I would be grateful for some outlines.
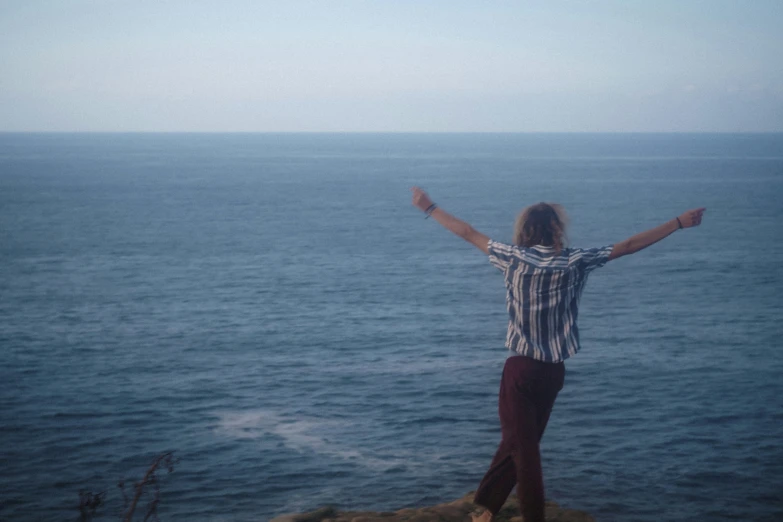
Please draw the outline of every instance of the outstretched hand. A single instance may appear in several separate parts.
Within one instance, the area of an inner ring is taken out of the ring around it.
[[[697,226],[701,224],[702,218],[706,208],[700,208],[696,209],[688,210],[679,216],[679,220],[683,228],[688,228]]]
[[[426,212],[428,208],[433,204],[427,193],[420,188],[415,186],[410,189],[412,193],[412,204],[421,210]]]

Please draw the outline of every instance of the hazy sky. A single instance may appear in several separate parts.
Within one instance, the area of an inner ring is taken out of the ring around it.
[[[466,1],[388,0],[246,1],[233,0],[0,0],[0,131],[478,131],[565,132],[600,131],[783,131],[783,0]]]

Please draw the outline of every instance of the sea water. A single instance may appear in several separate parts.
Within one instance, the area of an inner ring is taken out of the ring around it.
[[[123,504],[117,481],[138,481],[155,455],[172,450],[179,459],[172,473],[159,472],[161,521],[265,521],[278,514],[332,504],[344,509],[390,510],[453,500],[476,488],[498,444],[497,389],[505,357],[505,294],[502,275],[483,255],[411,206],[409,187],[421,185],[440,206],[496,240],[510,242],[514,218],[523,206],[541,201],[561,202],[570,214],[570,243],[591,248],[617,242],[696,207],[707,207],[702,227],[684,230],[638,254],[612,262],[590,275],[579,314],[582,350],[566,363],[567,375],[541,446],[548,499],[591,513],[599,521],[783,520],[783,225],[783,135],[327,134],[2,134],[0,142],[0,519],[15,521],[79,520],[78,491],[107,491],[102,519],[117,520]]]

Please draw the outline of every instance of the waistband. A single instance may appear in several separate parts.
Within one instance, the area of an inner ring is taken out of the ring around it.
[[[510,367],[516,369],[534,371],[538,373],[549,373],[558,374],[564,372],[564,362],[562,361],[555,363],[542,361],[523,355],[516,355],[507,358],[504,367]]]

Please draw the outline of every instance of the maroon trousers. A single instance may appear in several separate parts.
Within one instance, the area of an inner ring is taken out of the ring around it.
[[[499,396],[499,414],[501,423],[502,439],[490,466],[476,492],[474,502],[497,514],[516,484],[521,509],[525,522],[544,522],[544,490],[539,445],[557,395],[563,386],[565,370],[563,363],[546,363],[522,356],[514,356],[507,359],[503,371]]]

